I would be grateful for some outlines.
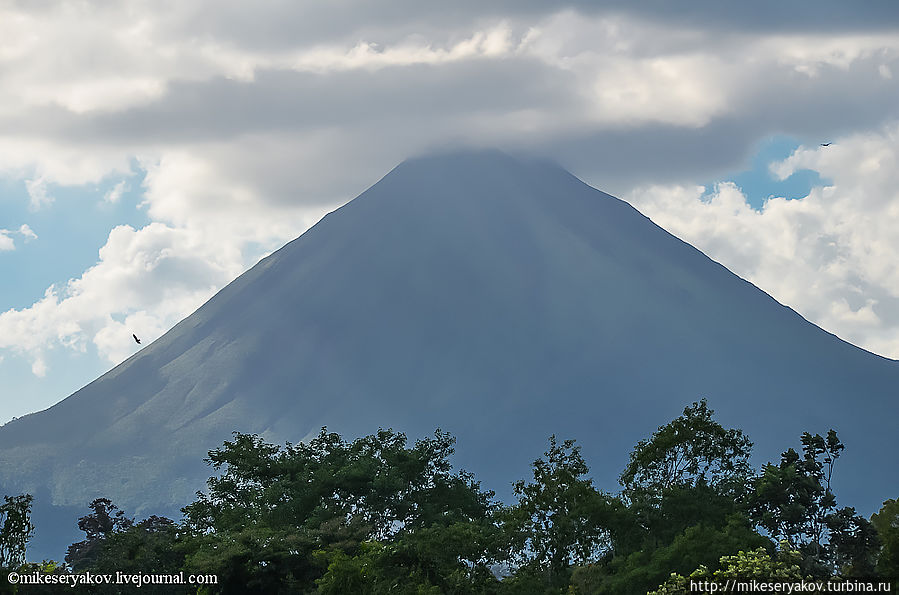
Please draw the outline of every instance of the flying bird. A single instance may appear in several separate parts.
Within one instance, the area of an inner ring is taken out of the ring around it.
[[[132,334],[133,337],[137,344],[141,344],[141,340],[134,334]]]
[[[825,147],[829,146],[833,143],[821,143],[820,146]]]

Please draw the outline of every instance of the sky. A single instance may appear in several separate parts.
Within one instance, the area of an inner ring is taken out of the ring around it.
[[[514,0],[429,3],[412,0],[309,2],[285,1],[0,1],[0,341],[0,423],[59,401],[140,349],[130,333],[152,342],[250,266],[365,189],[404,159],[440,149],[466,147],[511,149],[554,159],[585,181],[634,205],[645,215],[831,333],[884,357],[899,358],[899,5],[892,0],[849,3],[833,0],[723,3],[718,0],[549,2]]]

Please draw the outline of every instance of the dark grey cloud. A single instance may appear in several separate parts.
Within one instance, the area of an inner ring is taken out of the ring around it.
[[[362,69],[321,74],[280,70],[262,70],[250,81],[237,81],[219,77],[205,82],[174,82],[164,96],[151,104],[111,113],[68,115],[62,110],[53,110],[53,116],[43,112],[41,120],[53,122],[46,132],[70,139],[80,138],[89,141],[143,144],[149,142],[196,142],[222,140],[247,133],[305,131],[337,126],[349,128],[380,121],[391,124],[399,117],[413,121],[418,118],[447,119],[477,113],[501,113],[534,107],[547,107],[560,110],[572,109],[578,100],[573,95],[574,83],[570,74],[530,58],[508,60],[386,67],[373,72]]]
[[[715,118],[702,127],[652,125],[570,134],[534,142],[535,148],[554,156],[571,170],[607,191],[622,192],[634,185],[649,183],[674,183],[712,179],[729,174],[748,165],[752,152],[760,140],[775,135],[787,135],[811,146],[859,131],[877,129],[884,121],[899,120],[899,80],[873,80],[862,72],[848,72],[835,79],[773,74],[740,101],[733,114]]]
[[[0,132],[38,138],[70,146],[114,148],[133,154],[180,149],[207,156],[223,171],[255,188],[270,202],[346,200],[397,161],[435,147],[472,145],[524,150],[556,159],[600,186],[617,193],[635,184],[708,179],[739,169],[758,139],[777,133],[814,140],[874,127],[899,115],[899,77],[877,71],[888,63],[896,67],[895,56],[874,53],[852,58],[850,66],[812,62],[814,76],[781,63],[776,51],[757,43],[772,30],[821,31],[895,28],[894,3],[867,3],[864,11],[829,0],[813,4],[762,2],[742,6],[702,0],[676,6],[667,2],[628,3],[624,1],[548,3],[532,1],[424,3],[401,0],[385,3],[332,3],[315,8],[279,0],[256,4],[220,2],[213,11],[180,4],[151,13],[157,27],[171,25],[159,34],[186,47],[204,42],[257,62],[251,79],[234,79],[214,70],[162,78],[164,93],[142,101],[78,113],[42,102],[0,118]],[[630,15],[654,21],[652,28],[624,22],[625,50],[617,49],[618,38],[592,39],[605,30],[569,21],[547,25],[546,39],[562,49],[533,48],[492,57],[481,55],[430,64],[411,62],[392,66],[331,65],[320,73],[296,71],[279,51],[302,51],[326,41],[332,58],[350,50],[364,32],[384,32],[387,43],[420,34],[419,51],[444,50],[505,18],[510,24],[510,43],[519,43],[529,23],[546,24],[545,18],[569,7],[584,15]],[[623,89],[623,117],[608,116],[594,93],[599,84],[614,91],[631,83],[636,89]],[[643,82],[665,68],[677,71],[671,82],[694,84],[685,102],[668,102],[665,78]],[[627,113],[628,92],[650,106],[635,116]],[[724,105],[704,104],[721,86]],[[801,51],[815,50],[816,39],[795,41]],[[720,83],[702,69],[709,63],[724,76]],[[704,58],[694,64],[676,62],[691,55]],[[345,172],[349,157],[363,164]],[[254,47],[275,53],[253,57]]]
[[[172,22],[171,33],[178,36],[189,34],[236,40],[254,47],[268,49],[338,39],[350,39],[373,34],[387,37],[416,31],[434,37],[442,32],[449,39],[452,30],[479,20],[498,19],[537,18],[568,9],[587,14],[625,14],[672,26],[714,30],[722,32],[855,31],[889,30],[899,24],[899,4],[891,0],[873,0],[857,2],[830,0],[784,2],[780,0],[757,0],[753,2],[722,2],[718,0],[693,0],[689,2],[672,2],[668,0],[574,0],[547,2],[543,0],[459,0],[455,2],[422,2],[418,0],[394,0],[390,2],[328,2],[313,6],[288,0],[270,0],[265,2],[215,2],[184,15],[185,8],[174,11],[179,20]]]
[[[587,1],[577,3],[579,9],[587,11],[600,11],[613,8],[659,22],[669,22],[676,25],[717,28],[729,31],[768,32],[884,31],[899,25],[899,5],[891,0],[874,0],[849,3],[838,0],[827,0],[803,2],[784,2],[777,0],[758,0],[751,2],[721,2],[714,0],[698,0],[690,2],[669,2],[665,0],[649,0],[642,2],[629,2],[625,0],[595,3]]]

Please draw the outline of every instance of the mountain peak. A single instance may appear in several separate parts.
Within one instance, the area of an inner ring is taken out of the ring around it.
[[[512,153],[495,149],[472,148],[435,151],[412,157],[402,162],[397,169],[411,170],[424,169],[428,171],[469,172],[479,171],[489,176],[502,175],[510,170],[516,170],[520,175],[534,168],[564,170],[552,160],[525,153]]]
[[[860,510],[869,511],[899,489],[899,478],[873,471],[890,463],[877,438],[889,433],[899,366],[840,341],[660,228],[624,202],[588,186],[552,162],[493,151],[456,151],[406,160],[369,189],[231,283],[197,311],[141,352],[53,407],[0,427],[0,481],[7,490],[48,490],[55,503],[81,505],[101,495],[134,512],[175,510],[189,502],[209,472],[201,460],[235,430],[296,442],[326,426],[349,437],[389,426],[417,438],[441,427],[459,437],[457,462],[503,496],[542,451],[550,434],[577,439],[600,487],[611,490],[633,444],[704,396],[726,425],[747,431],[763,460],[773,460],[804,431],[823,432],[835,424],[847,448],[840,492]]]
[[[453,203],[470,199],[485,200],[514,197],[536,184],[545,187],[555,185],[561,182],[583,184],[559,165],[549,160],[528,155],[516,155],[492,149],[458,149],[431,153],[405,160],[392,170],[370,189],[351,203],[365,202],[369,194],[377,194],[381,202],[397,205],[406,204],[405,200],[430,201],[452,197]]]

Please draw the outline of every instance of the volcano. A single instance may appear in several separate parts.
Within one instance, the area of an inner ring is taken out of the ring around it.
[[[545,450],[549,435],[577,439],[598,486],[611,492],[634,444],[701,398],[707,398],[723,426],[742,428],[755,443],[755,464],[779,460],[779,452],[798,445],[799,434],[836,429],[847,448],[835,471],[839,501],[868,514],[899,493],[895,451],[883,445],[895,438],[899,363],[864,351],[831,335],[656,225],[625,202],[590,187],[554,163],[487,151],[428,156],[403,162],[365,192],[247,271],[170,331],[109,372],[49,409],[17,419],[0,428],[0,483],[8,494],[29,490],[60,507],[77,506],[83,515],[90,499],[107,496],[130,514],[171,513],[191,501],[210,473],[202,458],[238,429],[277,442],[303,440],[325,426],[350,438],[390,427],[416,439],[441,428],[458,437],[456,464],[474,473],[484,486],[508,498],[512,481],[529,476],[529,464]]]

